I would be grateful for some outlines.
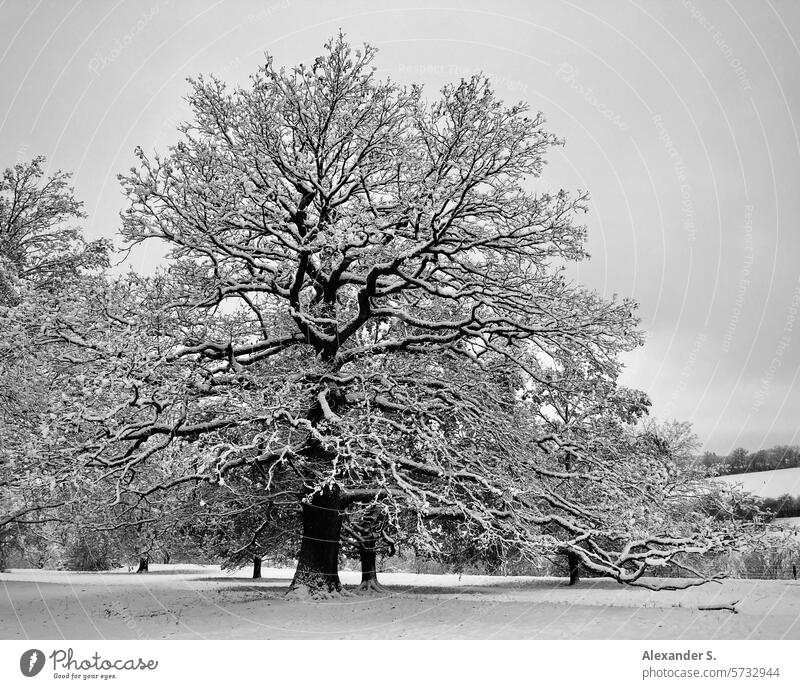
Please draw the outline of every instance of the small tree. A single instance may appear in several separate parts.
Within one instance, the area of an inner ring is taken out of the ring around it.
[[[750,471],[751,469],[749,458],[750,456],[746,449],[739,447],[732,451],[730,455],[727,458],[726,463],[728,467],[728,473],[744,473]]]

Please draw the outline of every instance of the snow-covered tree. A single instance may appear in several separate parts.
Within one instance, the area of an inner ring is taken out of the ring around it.
[[[292,591],[322,595],[339,592],[338,562],[343,522],[377,514],[385,532],[406,534],[420,552],[436,553],[453,532],[478,553],[535,555],[565,547],[593,571],[634,583],[648,566],[716,548],[727,537],[706,523],[651,520],[665,504],[670,475],[662,456],[630,434],[619,419],[592,418],[592,425],[554,430],[540,416],[531,391],[568,397],[592,391],[596,409],[628,404],[616,386],[619,354],[641,343],[631,300],[606,299],[564,279],[564,263],[584,259],[584,228],[578,223],[587,195],[547,190],[540,178],[547,153],[560,142],[524,104],[508,106],[497,100],[484,76],[460,81],[429,102],[420,89],[377,79],[372,47],[355,50],[339,35],[312,64],[277,70],[269,59],[247,86],[232,91],[214,77],[193,80],[189,100],[194,114],[165,156],[137,151],[138,165],[120,179],[130,202],[122,232],[130,244],[156,239],[170,251],[167,271],[151,280],[130,278],[64,307],[46,329],[84,376],[81,389],[67,388],[58,423],[69,426],[53,456],[88,491],[104,485],[113,503],[150,501],[191,484],[241,487],[255,475],[245,506],[299,504],[303,531]]]
[[[75,284],[107,266],[110,244],[107,240],[85,241],[77,222],[84,217],[81,202],[77,201],[69,184],[70,174],[57,171],[46,177],[44,169],[45,159],[40,156],[6,169],[0,178],[0,490],[0,529],[13,522],[42,520],[45,516],[31,514],[44,505],[61,505],[61,499],[48,500],[45,494],[53,481],[46,464],[37,460],[35,448],[50,428],[56,411],[54,401],[61,393],[62,374],[67,375],[67,367],[56,363],[45,332],[48,319]]]
[[[45,158],[39,155],[29,162],[6,169],[0,179],[0,305],[18,299],[17,290],[21,282],[28,282],[37,289],[55,290],[84,271],[106,267],[109,244],[106,240],[86,241],[77,225],[71,224],[85,217],[81,203],[75,199],[73,189],[69,186],[70,174],[57,171],[46,178],[44,170]]]
[[[560,264],[583,257],[583,228],[575,222],[587,197],[531,190],[549,148],[559,143],[523,105],[507,107],[495,98],[486,79],[479,76],[445,88],[437,101],[426,103],[419,88],[404,88],[374,76],[372,47],[356,52],[339,36],[312,65],[277,71],[269,61],[255,76],[251,87],[230,92],[215,78],[192,82],[193,120],[183,127],[181,140],[163,157],[139,153],[139,166],[122,179],[131,202],[123,231],[131,243],[158,237],[170,247],[186,322],[208,326],[186,328],[174,356],[189,357],[204,369],[210,391],[249,378],[254,390],[276,388],[261,372],[281,371],[282,405],[268,409],[259,460],[270,471],[293,472],[303,487],[304,534],[295,586],[338,588],[336,561],[342,511],[353,501],[397,501],[397,510],[463,511],[478,530],[489,526],[482,518],[505,509],[507,487],[486,482],[487,467],[512,450],[496,443],[492,407],[471,406],[487,391],[475,389],[487,370],[512,368],[536,380],[544,375],[541,361],[577,350],[589,351],[597,367],[612,367],[616,353],[639,343],[630,301],[607,301],[564,280]],[[452,415],[452,429],[436,428],[439,407]],[[227,314],[222,326],[207,317],[211,310]],[[225,452],[229,462],[242,459],[233,443]],[[216,424],[241,422],[233,409]]]

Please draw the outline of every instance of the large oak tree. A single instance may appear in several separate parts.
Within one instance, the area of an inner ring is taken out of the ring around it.
[[[564,547],[590,570],[633,583],[649,566],[718,547],[725,537],[702,519],[663,520],[651,529],[641,515],[667,510],[670,460],[630,436],[623,420],[590,420],[601,437],[587,443],[589,425],[559,429],[537,416],[547,401],[578,396],[601,409],[628,404],[616,388],[619,354],[641,343],[632,301],[603,298],[565,279],[564,264],[583,259],[585,231],[579,220],[587,195],[548,191],[540,178],[548,151],[561,143],[525,105],[503,105],[481,75],[446,87],[431,101],[419,89],[377,79],[373,49],[353,50],[340,35],[313,64],[278,70],[269,60],[245,87],[232,90],[213,77],[191,81],[192,116],[164,155],[137,151],[138,164],[121,178],[129,203],[122,230],[129,244],[158,239],[168,252],[168,270],[149,281],[133,277],[77,299],[47,327],[95,390],[77,406],[81,388],[66,394],[61,455],[88,495],[107,485],[111,507],[140,511],[160,495],[196,483],[243,488],[244,508],[262,503],[281,514],[296,500],[302,513],[302,537],[293,591],[325,594],[339,592],[338,559],[344,519],[379,514],[381,529],[403,534],[418,551],[436,553],[446,541],[469,542],[476,553],[531,555]]]
[[[176,265],[172,275],[181,282],[183,305],[202,324],[209,309],[236,311],[235,327],[187,329],[177,355],[203,359],[208,387],[222,386],[252,370],[295,362],[301,375],[292,403],[272,412],[273,442],[263,445],[258,462],[290,466],[304,486],[304,534],[295,586],[339,588],[336,565],[342,511],[353,501],[399,498],[423,511],[462,511],[475,523],[486,510],[505,511],[503,490],[486,479],[512,448],[499,446],[485,408],[474,419],[468,402],[453,397],[452,377],[460,373],[467,386],[481,368],[514,364],[520,374],[540,379],[548,358],[581,351],[611,374],[616,353],[639,342],[630,301],[608,301],[565,281],[559,265],[584,256],[584,229],[576,222],[586,196],[533,190],[549,149],[560,143],[524,105],[507,106],[496,99],[486,79],[479,76],[445,88],[434,102],[425,101],[421,89],[378,80],[373,65],[374,49],[353,50],[340,35],[313,64],[278,70],[269,61],[254,76],[250,87],[230,91],[216,78],[195,80],[189,98],[195,117],[181,129],[182,138],[163,156],[139,153],[140,164],[122,179],[131,202],[123,232],[132,243],[155,237],[165,242]],[[467,433],[431,428],[435,406],[446,406],[481,428]],[[405,414],[414,418],[415,429],[392,428],[395,440],[381,453],[379,422],[398,425]],[[437,435],[434,448],[424,446],[427,435]]]

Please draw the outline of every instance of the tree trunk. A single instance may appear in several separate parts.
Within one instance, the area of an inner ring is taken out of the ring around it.
[[[136,574],[143,573],[147,573],[149,565],[149,556],[140,557],[138,570],[137,570]]]
[[[571,552],[567,552],[567,556],[569,573],[569,585],[571,586],[578,583],[580,576],[580,559],[577,554]]]
[[[338,573],[338,565],[343,503],[339,490],[326,487],[302,503],[303,533],[297,568],[288,592],[295,597],[303,598],[310,595],[316,597],[328,597],[339,594],[342,588]]]
[[[359,591],[386,592],[379,582],[377,577],[376,556],[376,539],[372,538],[360,541],[358,547],[361,564],[361,572],[362,576]]]
[[[255,556],[253,558],[253,572],[252,579],[260,579],[262,575],[261,576],[261,571],[262,561],[261,557]]]
[[[164,551],[163,563],[165,564],[169,564],[171,559],[171,555],[168,551]]]

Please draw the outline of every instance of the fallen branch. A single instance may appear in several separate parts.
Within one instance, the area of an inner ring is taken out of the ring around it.
[[[735,606],[739,603],[739,599],[730,603],[723,603],[715,605],[708,605],[698,606],[697,610],[705,611],[728,610],[734,614],[738,614],[738,611]]]

